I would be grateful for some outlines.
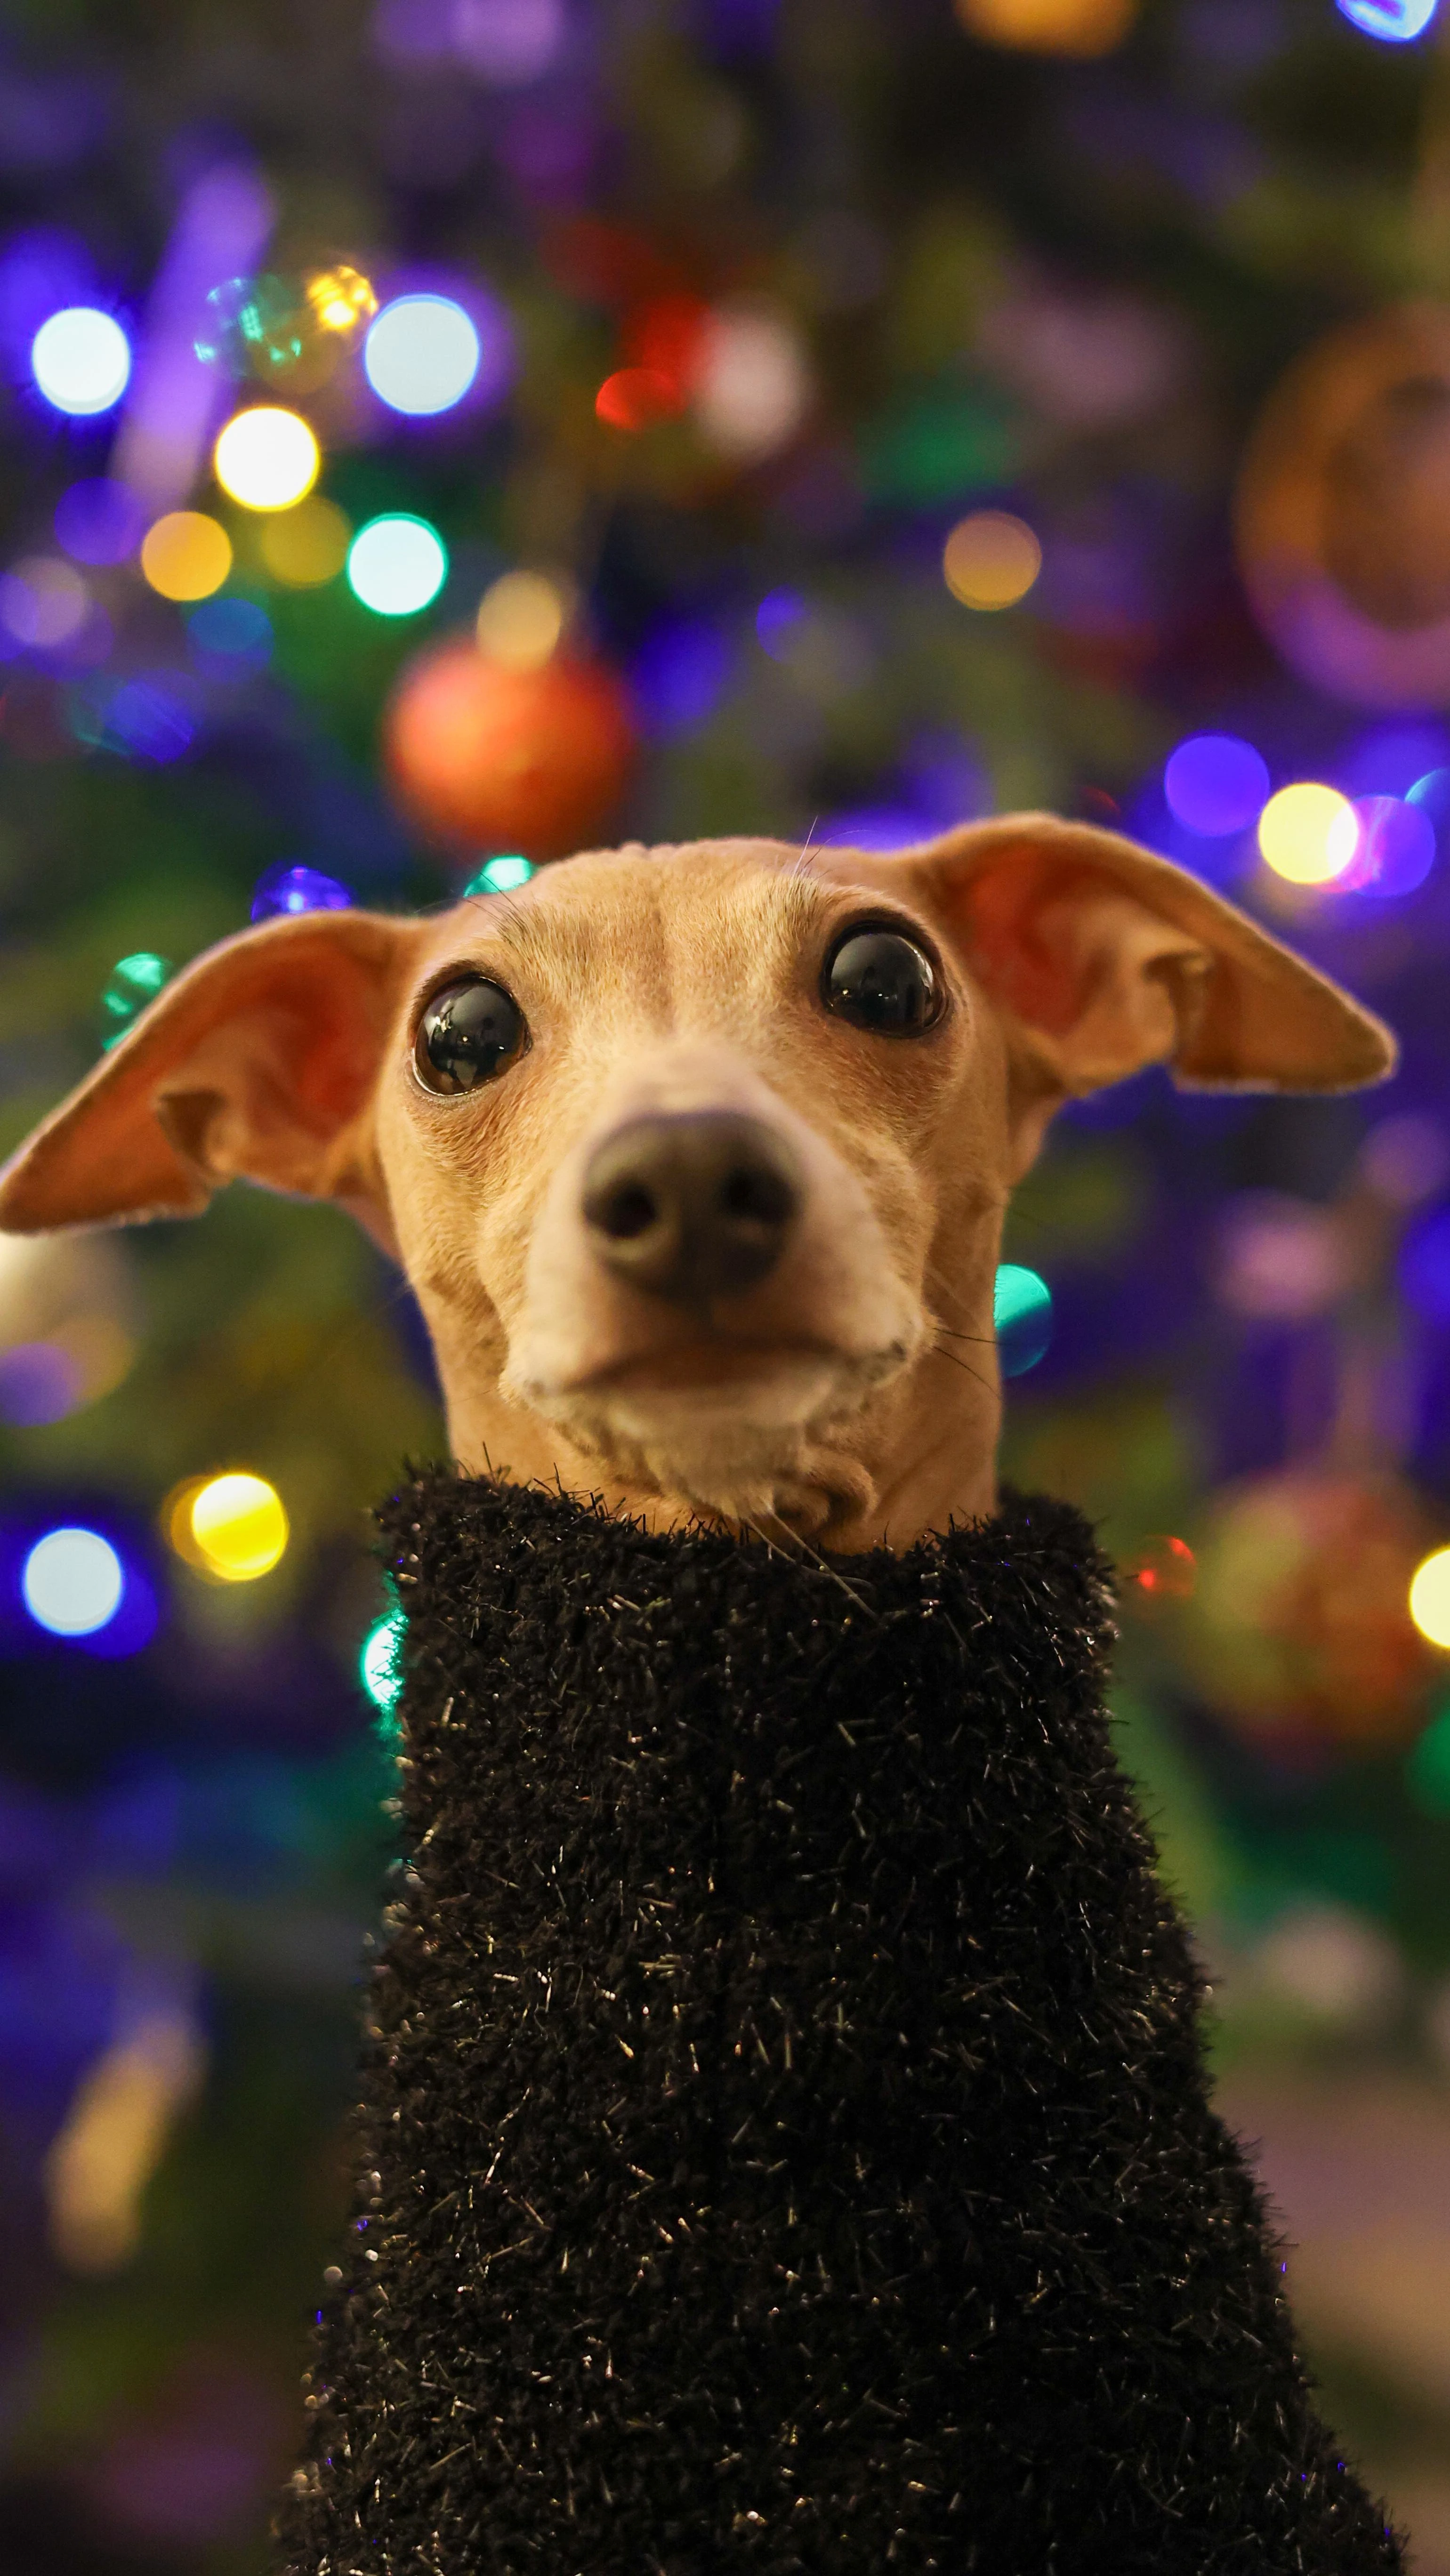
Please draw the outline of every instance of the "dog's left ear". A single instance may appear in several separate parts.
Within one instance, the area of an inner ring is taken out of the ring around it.
[[[1037,1106],[1037,1133],[1059,1101],[1111,1084],[1154,1062],[1166,1061],[1183,1085],[1314,1092],[1345,1090],[1381,1081],[1394,1070],[1397,1051],[1392,1033],[1374,1015],[1187,873],[1109,830],[1026,813],[962,828],[901,858],[919,893],[947,928],[971,972],[998,1005],[1008,1026],[1024,1113]]]

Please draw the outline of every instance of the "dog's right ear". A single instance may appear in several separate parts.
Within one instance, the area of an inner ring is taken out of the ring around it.
[[[240,1175],[282,1191],[335,1198],[350,1206],[384,1242],[391,1231],[372,1141],[371,1100],[379,1065],[423,932],[422,924],[349,910],[281,918],[229,940],[200,957],[164,990],[70,1097],[35,1131],[0,1175],[0,1229],[22,1233],[198,1212],[221,1183]]]

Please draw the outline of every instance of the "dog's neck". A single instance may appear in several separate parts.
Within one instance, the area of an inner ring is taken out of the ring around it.
[[[609,1510],[660,1531],[699,1524],[749,1527],[852,1553],[883,1545],[899,1551],[955,1522],[978,1520],[997,1509],[996,1453],[1002,1410],[995,1351],[990,1335],[957,1335],[930,1344],[854,1418],[803,1433],[787,1463],[746,1507],[733,1510],[671,1478],[668,1458],[611,1454],[583,1446],[531,1408],[508,1400],[500,1386],[500,1361],[483,1318],[423,1294],[445,1400],[451,1453],[464,1472],[603,1501]]]

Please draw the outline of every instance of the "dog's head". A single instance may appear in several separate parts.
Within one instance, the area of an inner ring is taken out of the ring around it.
[[[1003,1208],[1056,1106],[1162,1059],[1192,1084],[1312,1091],[1372,1083],[1392,1069],[1394,1043],[1378,1021],[1189,876],[1104,831],[1028,815],[970,827],[889,859],[746,840],[592,854],[421,921],[355,911],[277,921],[222,944],[182,974],[15,1158],[0,1184],[0,1225],[21,1232],[196,1211],[230,1177],[349,1203],[403,1265],[433,1331],[457,1457],[473,1469],[554,1478],[665,1520],[696,1511],[860,1545],[883,1535],[896,1545],[990,1502],[998,1404],[991,1298]]]

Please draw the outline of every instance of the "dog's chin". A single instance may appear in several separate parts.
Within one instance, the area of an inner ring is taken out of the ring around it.
[[[860,1357],[827,1350],[734,1355],[723,1369],[716,1354],[693,1374],[676,1354],[654,1368],[645,1360],[564,1390],[528,1385],[525,1399],[621,1483],[676,1500],[703,1517],[746,1528],[786,1528],[806,1536],[824,1533],[869,1502],[870,1478],[839,1446],[842,1434],[872,1391],[906,1364],[907,1350],[897,1348]]]

